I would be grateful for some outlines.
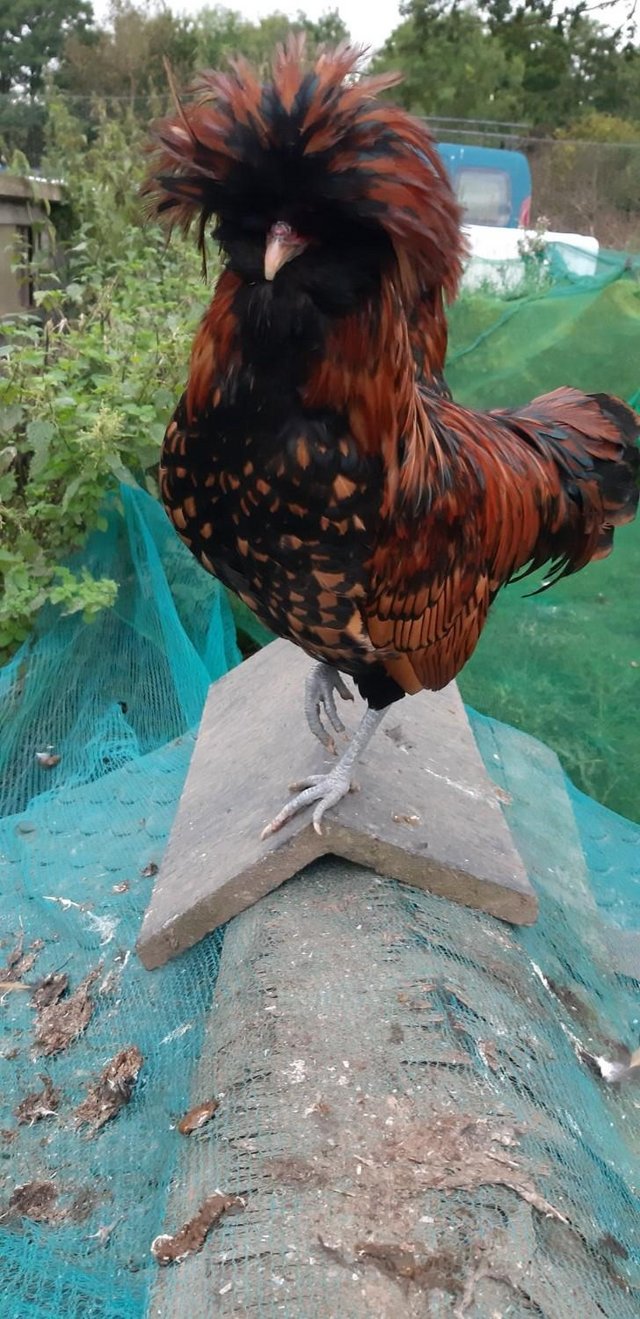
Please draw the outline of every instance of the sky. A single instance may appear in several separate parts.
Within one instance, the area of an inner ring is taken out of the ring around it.
[[[194,15],[207,5],[214,7],[218,3],[223,7],[238,11],[251,20],[256,20],[277,10],[294,18],[301,9],[313,19],[330,10],[337,8],[354,40],[374,51],[382,46],[387,37],[400,21],[400,0],[166,0],[169,6],[174,12]],[[615,26],[623,21],[631,6],[633,0],[619,0],[614,6],[599,12],[595,6],[592,15],[606,26]],[[109,0],[93,0],[94,12],[98,21],[105,21],[109,8]]]
[[[375,50],[382,46],[387,36],[400,21],[399,6],[400,0],[167,0],[169,8],[178,13],[194,15],[207,5],[214,7],[219,2],[222,7],[238,11],[252,21],[277,11],[295,17],[300,9],[313,19],[332,9],[338,9],[354,40]],[[106,19],[109,9],[109,0],[92,0],[97,21],[102,22]]]
[[[399,0],[294,0],[290,3],[285,0],[240,0],[236,3],[231,0],[227,7],[241,11],[248,18],[254,20],[278,10],[294,17],[301,8],[309,18],[315,19],[330,10],[337,8],[353,39],[374,49],[379,48],[393,29],[400,22]],[[196,12],[202,6],[198,0],[181,1],[180,8],[183,12]],[[179,0],[174,1],[177,10]]]

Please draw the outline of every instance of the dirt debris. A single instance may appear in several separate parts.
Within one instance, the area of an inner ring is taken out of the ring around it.
[[[73,1192],[69,1187],[66,1191],[51,1180],[34,1179],[30,1182],[16,1187],[12,1194],[6,1207],[0,1217],[5,1220],[12,1217],[21,1216],[36,1222],[58,1225],[65,1223],[81,1224],[87,1220],[101,1201],[102,1197],[95,1186],[80,1187]],[[67,1199],[67,1205],[61,1204],[61,1200]]]
[[[180,1120],[177,1125],[177,1129],[181,1134],[188,1135],[200,1129],[208,1123],[219,1107],[219,1100],[213,1099],[199,1104],[191,1108]]]
[[[78,1124],[87,1124],[91,1129],[92,1134],[100,1129],[120,1111],[131,1099],[139,1073],[144,1061],[141,1053],[137,1046],[129,1046],[118,1053],[107,1065],[97,1080],[90,1085],[85,1098],[75,1111],[75,1119]]]
[[[513,802],[513,795],[497,784],[493,783],[494,795],[499,802],[505,805],[511,805]]]
[[[57,1208],[58,1188],[50,1181],[35,1180],[20,1186],[16,1187],[10,1198],[7,1211],[8,1215],[17,1215],[25,1217],[37,1222],[52,1222],[59,1221],[60,1214]]]
[[[625,1259],[629,1259],[629,1250],[615,1237],[609,1233],[605,1233],[600,1240],[600,1244],[602,1248],[618,1258]]]
[[[463,1260],[452,1252],[440,1250],[429,1255],[416,1253],[415,1248],[391,1243],[380,1243],[373,1241],[360,1241],[355,1243],[355,1252],[359,1261],[371,1263],[387,1276],[403,1284],[411,1283],[426,1291],[440,1290],[456,1296],[463,1292]]]
[[[25,976],[32,970],[39,953],[44,947],[44,941],[40,939],[33,940],[26,953],[24,949],[24,935],[21,931],[13,950],[8,954],[5,966],[0,969],[0,980],[7,986],[23,981]]]
[[[517,1281],[508,1274],[494,1269],[489,1262],[480,1258],[473,1270],[467,1279],[458,1304],[454,1308],[453,1313],[454,1319],[465,1319],[471,1307],[476,1301],[476,1292],[479,1284],[486,1280],[501,1284],[507,1287],[517,1295],[526,1297],[520,1288]]]
[[[34,986],[32,990],[32,1004],[38,1012],[58,1001],[68,989],[69,979],[65,973],[50,973]]]
[[[326,1171],[315,1161],[301,1157],[292,1155],[272,1158],[265,1161],[265,1169],[281,1186],[293,1186],[303,1184],[321,1187],[327,1185],[327,1178]]]
[[[240,1210],[245,1207],[245,1201],[239,1197],[217,1191],[205,1200],[195,1216],[191,1219],[174,1235],[164,1234],[157,1236],[151,1244],[151,1252],[160,1265],[182,1263],[189,1255],[200,1252],[210,1231],[227,1212]]]
[[[415,1165],[417,1183],[422,1187],[447,1191],[460,1190],[473,1190],[481,1186],[504,1185],[541,1213],[566,1224],[570,1220],[539,1193],[533,1180],[535,1173],[545,1175],[544,1167],[533,1169],[504,1153],[504,1148],[518,1149],[521,1130],[501,1119],[479,1118],[474,1115],[456,1112],[436,1114],[427,1122],[410,1121],[386,1143],[383,1157],[388,1161]]]
[[[401,724],[398,724],[385,729],[384,733],[392,742],[403,750],[407,752],[413,749],[415,745],[406,735]]]
[[[623,1046],[619,1046],[616,1052],[617,1056],[613,1058],[595,1055],[581,1045],[577,1052],[579,1058],[597,1075],[609,1084],[617,1084],[631,1080],[640,1081],[640,1048],[632,1052]]]
[[[50,1116],[54,1116],[58,1109],[60,1100],[60,1092],[55,1088],[51,1079],[47,1074],[41,1074],[40,1078],[44,1087],[39,1091],[33,1091],[24,1098],[15,1109],[15,1115],[19,1124],[33,1124]]]
[[[42,1054],[49,1056],[65,1050],[84,1032],[93,1014],[94,1006],[91,990],[102,970],[101,964],[87,975],[72,995],[65,997],[63,989],[39,1011],[36,1023],[35,1045]]]
[[[79,1224],[85,1223],[94,1211],[102,1202],[105,1197],[95,1186],[91,1185],[78,1188],[74,1193],[70,1203],[65,1212],[64,1216],[68,1221]]]
[[[150,861],[140,872],[141,876],[146,878],[153,877],[158,873],[159,867],[155,861]]]
[[[497,1055],[496,1043],[491,1040],[477,1040],[477,1049],[484,1063],[492,1071],[498,1070],[499,1066]]]

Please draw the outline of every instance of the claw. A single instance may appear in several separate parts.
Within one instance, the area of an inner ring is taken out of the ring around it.
[[[312,819],[316,833],[321,834],[320,822],[326,811],[339,802],[351,789],[351,778],[348,770],[339,763],[327,774],[311,776],[298,785],[291,785],[292,790],[300,789],[296,793],[262,832],[261,838],[265,839],[281,829],[287,822],[303,808],[317,802]]]
[[[295,785],[291,785],[291,790],[297,792],[261,833],[261,838],[265,839],[277,832],[298,812],[308,806],[316,803],[311,822],[317,834],[321,834],[321,822],[324,814],[350,792],[359,790],[352,777],[352,772],[359,756],[368,744],[385,712],[369,709],[365,714],[349,745],[336,765],[326,774],[312,775]]]
[[[319,783],[327,775],[313,775],[305,778],[305,779],[295,782],[289,783],[289,790],[293,793],[298,793],[306,789]]]
[[[337,712],[334,691],[343,699],[354,701],[353,695],[347,687],[340,673],[329,665],[321,663],[314,668],[306,681],[305,696],[305,712],[308,724],[313,733],[332,754],[336,754],[335,742],[330,729],[339,735],[345,734],[345,727]],[[323,716],[327,726],[323,723]]]

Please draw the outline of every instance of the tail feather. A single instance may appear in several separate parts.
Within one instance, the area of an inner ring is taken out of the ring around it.
[[[618,398],[604,394],[588,395],[573,389],[561,388],[535,400],[526,408],[499,413],[527,443],[551,454],[559,470],[570,513],[549,539],[548,528],[543,533],[543,556],[535,554],[534,568],[545,558],[552,558],[556,570],[553,580],[578,570],[591,560],[606,557],[612,550],[614,528],[634,520],[640,495],[640,451],[637,442],[640,432],[640,416]],[[598,522],[593,527],[594,513]]]
[[[640,496],[640,451],[636,443],[640,430],[640,418],[630,407],[613,397],[601,394],[592,396],[604,415],[618,428],[619,442],[622,452],[616,460],[598,464],[597,459],[594,465],[599,473],[605,513],[612,528],[631,521],[635,516]]]

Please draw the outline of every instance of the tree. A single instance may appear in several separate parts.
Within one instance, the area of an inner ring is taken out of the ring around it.
[[[314,23],[301,12],[294,21],[277,12],[254,24],[236,11],[222,7],[205,7],[193,18],[179,17],[165,6],[151,12],[137,6],[133,0],[113,0],[108,26],[99,32],[73,35],[67,41],[62,62],[56,77],[57,87],[77,96],[99,96],[128,101],[132,107],[138,102],[142,113],[154,92],[165,93],[167,84],[163,58],[169,59],[179,84],[184,85],[198,69],[223,66],[230,55],[243,54],[265,67],[277,43],[284,41],[292,29],[308,33],[310,49],[325,41],[336,41],[349,35],[337,12],[329,12]]]
[[[560,8],[551,0],[478,0],[477,8],[466,7],[455,0],[406,0],[401,9],[403,21],[391,35],[377,61],[378,68],[396,67],[404,74],[404,84],[395,94],[409,108],[431,115],[492,119],[509,119],[531,124],[549,135],[591,109],[640,120],[640,50],[632,42],[611,34],[588,16],[585,0]]]
[[[488,24],[489,31],[511,58],[520,57],[524,63],[522,112],[528,122],[554,129],[591,107],[617,113],[629,113],[635,97],[635,113],[638,114],[638,77],[640,52],[630,44],[621,49],[621,32],[612,34],[588,16],[586,0],[560,8],[550,0],[479,0],[480,9]],[[625,104],[620,103],[621,82],[624,88]]]
[[[164,6],[152,13],[137,7],[129,0],[115,0],[111,8],[108,27],[95,34],[74,34],[67,41],[62,62],[55,83],[62,89],[77,96],[95,96],[125,100],[134,108],[137,100],[147,101],[153,92],[166,89],[166,75],[163,62],[164,56],[169,59],[179,80],[187,79],[193,70],[197,48],[197,40],[192,22],[176,15]]]
[[[219,6],[203,8],[195,17],[194,24],[197,46],[197,66],[202,67],[220,67],[229,56],[240,53],[250,59],[263,69],[267,69],[276,45],[282,43],[291,32],[305,32],[310,53],[322,44],[336,44],[350,35],[337,10],[328,11],[317,20],[311,20],[301,10],[293,21],[278,11],[264,17],[257,23],[246,20],[239,12]]]
[[[42,88],[46,73],[53,63],[62,53],[66,40],[71,33],[89,31],[93,17],[90,0],[27,0],[3,0],[0,16],[0,94],[19,93],[33,96]]]
[[[525,63],[520,56],[510,56],[489,32],[476,12],[453,5],[449,7],[440,0],[408,0],[401,8],[404,21],[392,33],[375,62],[376,70],[395,68],[402,72],[404,80],[392,93],[393,98],[414,111],[428,115],[509,120],[519,117],[521,110],[521,88]]]

